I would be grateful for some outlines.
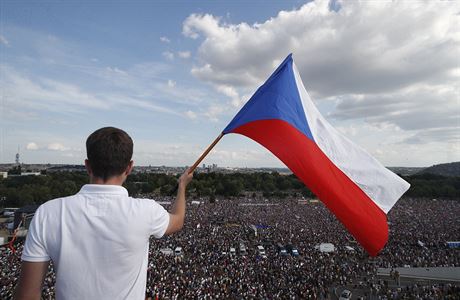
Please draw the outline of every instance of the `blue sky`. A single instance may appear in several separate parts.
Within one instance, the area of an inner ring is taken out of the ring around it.
[[[97,128],[110,125],[125,129],[135,140],[134,161],[141,165],[190,165],[227,124],[238,110],[285,56],[292,52],[306,86],[320,110],[332,124],[388,166],[425,166],[437,163],[460,160],[459,130],[460,120],[458,55],[459,51],[458,4],[441,2],[428,5],[417,3],[372,3],[315,1],[307,3],[300,1],[126,1],[110,3],[106,1],[1,1],[0,56],[1,122],[0,163],[12,162],[19,145],[22,161],[26,163],[81,163],[85,157],[84,141]],[[204,162],[227,166],[283,166],[280,162],[256,143],[240,136],[227,135]]]

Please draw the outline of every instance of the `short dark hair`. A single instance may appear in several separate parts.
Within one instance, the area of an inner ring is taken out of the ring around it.
[[[99,129],[94,132],[87,138],[86,143],[87,156],[92,172],[95,177],[101,178],[105,181],[112,177],[120,175],[126,170],[131,160],[133,152],[133,142],[130,136],[124,131],[120,129],[112,127],[105,127]]]

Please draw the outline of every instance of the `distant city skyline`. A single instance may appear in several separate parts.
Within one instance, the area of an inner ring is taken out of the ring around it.
[[[321,112],[335,127],[387,166],[424,167],[447,162],[460,161],[460,46],[460,5],[454,1],[427,2],[289,1],[219,1],[119,2],[93,1],[89,2],[11,1],[0,1],[0,163],[14,163],[19,145],[21,161],[25,163],[82,164],[86,156],[85,141],[90,133],[103,126],[114,126],[126,130],[134,140],[134,160],[136,165],[177,166],[191,165],[284,58],[292,53],[308,91]],[[238,135],[226,135],[203,162],[208,165],[213,163],[225,167],[285,167],[278,159],[255,142]]]

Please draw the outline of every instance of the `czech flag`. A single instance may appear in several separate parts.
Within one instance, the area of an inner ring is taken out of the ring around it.
[[[357,146],[331,126],[320,113],[311,100],[302,82],[301,78],[290,54],[260,88],[254,94],[223,131],[223,134],[238,133],[256,141],[277,156],[335,215],[371,256],[376,256],[388,241],[388,228],[386,215],[399,198],[407,191],[410,185],[401,178],[387,169],[361,147]]]

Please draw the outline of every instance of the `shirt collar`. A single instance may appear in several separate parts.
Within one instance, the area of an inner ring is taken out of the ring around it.
[[[81,189],[79,193],[87,193],[108,194],[116,194],[124,196],[128,196],[128,192],[123,186],[115,185],[95,184],[85,184]]]

